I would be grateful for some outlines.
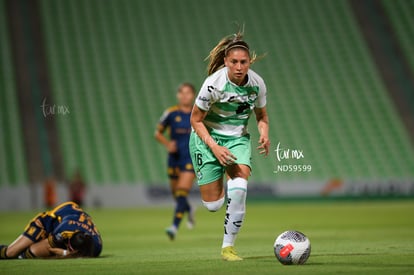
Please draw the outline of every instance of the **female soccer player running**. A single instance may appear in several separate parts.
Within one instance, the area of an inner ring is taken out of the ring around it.
[[[177,93],[178,104],[167,109],[163,114],[160,120],[154,137],[162,144],[163,144],[168,152],[168,175],[170,179],[170,185],[172,193],[176,201],[176,205],[172,225],[165,230],[170,240],[174,240],[176,234],[184,214],[188,212],[188,227],[191,228],[194,226],[194,217],[192,209],[188,201],[187,197],[195,178],[193,167],[189,151],[189,139],[191,131],[190,117],[195,95],[195,89],[193,85],[189,83],[184,83],[179,86]],[[168,128],[169,140],[164,135],[164,131]]]
[[[200,188],[202,202],[208,210],[213,212],[219,210],[224,202],[223,174],[227,174],[227,206],[224,224],[224,234],[221,253],[223,259],[229,261],[238,261],[243,259],[237,255],[234,247],[235,239],[242,225],[245,214],[245,206],[248,178],[251,171],[251,150],[250,137],[247,131],[247,125],[250,114],[254,111],[260,135],[258,147],[260,154],[268,155],[270,143],[268,136],[268,116],[266,110],[266,87],[262,78],[248,67],[256,60],[256,55],[250,53],[248,44],[242,40],[244,34],[240,32],[232,36],[224,37],[211,51],[209,55],[208,76],[201,88],[194,105],[191,117],[191,124],[193,128],[190,139],[190,152]]]

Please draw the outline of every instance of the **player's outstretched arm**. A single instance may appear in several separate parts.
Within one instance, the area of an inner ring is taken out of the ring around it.
[[[258,141],[259,145],[257,148],[258,149],[260,154],[264,154],[266,156],[268,155],[270,146],[270,142],[268,134],[269,130],[269,122],[266,107],[262,107],[264,108],[255,108],[256,122],[257,120],[258,129],[260,136]]]

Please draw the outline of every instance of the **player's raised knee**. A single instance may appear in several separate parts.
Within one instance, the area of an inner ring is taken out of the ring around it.
[[[204,206],[211,212],[215,212],[219,210],[222,206],[224,203],[225,198],[223,197],[219,199],[220,200],[210,202],[202,201]]]

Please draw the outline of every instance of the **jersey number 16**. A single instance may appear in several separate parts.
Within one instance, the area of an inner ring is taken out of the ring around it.
[[[195,158],[194,158],[195,160],[197,165],[200,166],[203,164],[202,158],[202,154],[200,153],[196,153],[194,154]]]

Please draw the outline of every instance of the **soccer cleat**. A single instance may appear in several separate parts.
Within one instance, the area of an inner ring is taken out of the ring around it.
[[[238,256],[236,251],[233,246],[227,246],[229,247],[222,248],[221,253],[222,259],[226,261],[240,261],[244,259]]]
[[[195,211],[194,206],[188,213],[188,215],[187,228],[191,230],[192,229],[195,227]]]
[[[167,228],[166,227],[165,231],[170,240],[173,241],[175,238],[176,233],[176,229],[172,226]]]

